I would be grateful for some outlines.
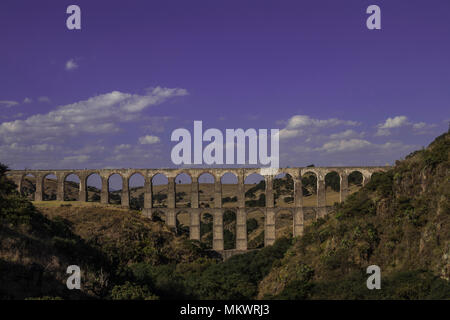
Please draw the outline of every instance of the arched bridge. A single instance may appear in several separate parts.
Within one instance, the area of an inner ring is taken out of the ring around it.
[[[189,233],[191,239],[200,240],[200,217],[203,212],[207,211],[213,215],[213,249],[220,252],[224,251],[224,232],[223,215],[226,210],[233,210],[236,215],[236,251],[247,251],[247,214],[255,209],[246,207],[245,202],[245,190],[244,181],[249,175],[262,173],[261,169],[254,168],[216,169],[114,169],[54,170],[13,170],[9,172],[9,176],[16,184],[20,193],[25,176],[32,175],[36,178],[35,201],[42,201],[44,180],[49,175],[56,176],[57,189],[56,194],[56,200],[64,202],[65,184],[66,178],[73,174],[79,177],[79,201],[87,201],[87,178],[94,174],[98,174],[102,181],[100,202],[104,204],[109,203],[108,180],[114,173],[122,176],[121,202],[122,206],[129,207],[130,201],[130,189],[129,182],[132,175],[139,174],[144,178],[144,206],[143,213],[148,217],[157,212],[165,214],[165,223],[171,227],[175,227],[177,214],[186,211],[189,215]],[[305,219],[302,190],[302,177],[306,174],[315,174],[317,183],[317,202],[315,206],[316,217],[323,217],[327,212],[326,207],[325,177],[328,173],[335,172],[340,176],[340,201],[344,200],[349,192],[348,176],[353,172],[360,172],[363,178],[362,185],[366,184],[374,173],[386,171],[391,167],[302,167],[300,168],[284,168],[278,170],[277,175],[281,173],[290,175],[293,180],[293,205],[288,207],[280,206],[275,206],[273,189],[274,173],[264,174],[265,186],[265,206],[257,209],[264,213],[264,241],[265,245],[271,245],[275,240],[275,217],[280,210],[289,211],[292,216],[292,235],[297,236],[302,234]],[[230,172],[237,178],[237,200],[234,208],[224,208],[222,204],[222,177]],[[190,208],[177,208],[176,201],[176,177],[181,174],[187,174],[191,179],[190,204]],[[158,174],[163,174],[168,178],[167,192],[167,208],[154,208],[152,179]],[[214,183],[211,187],[214,198],[213,206],[207,209],[199,207],[199,177],[204,174],[209,174],[214,178]]]

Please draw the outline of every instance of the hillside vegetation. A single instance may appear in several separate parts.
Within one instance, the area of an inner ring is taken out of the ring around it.
[[[162,221],[146,219],[137,211],[89,203],[42,202],[33,204],[15,191],[15,185],[5,178],[6,166],[0,166],[0,298],[7,299],[195,299],[395,299],[450,299],[450,236],[449,169],[450,133],[439,137],[426,149],[414,152],[388,172],[375,175],[367,185],[353,194],[343,203],[335,206],[330,215],[307,226],[303,237],[293,238],[287,233],[271,246],[232,257],[224,262],[202,242],[188,240],[183,224],[175,230],[168,229]],[[382,290],[367,290],[365,269],[372,264],[380,266],[382,274]],[[68,290],[65,284],[67,278],[66,267],[75,264],[82,269],[82,290]],[[249,229],[249,240],[261,243],[260,229],[263,224],[255,215]],[[249,197],[258,202],[263,186],[255,185],[247,190]],[[280,179],[277,193],[282,199],[290,188],[288,180]],[[231,234],[234,224],[226,216],[226,228]],[[205,223],[202,237],[209,237],[211,231]],[[234,241],[230,236],[225,235],[225,243]],[[309,194],[314,188],[306,188],[303,193]]]
[[[329,299],[394,298],[402,299],[441,298],[450,298],[450,176],[449,171],[450,133],[437,138],[427,149],[414,152],[401,161],[397,161],[396,166],[388,172],[375,175],[370,182],[360,191],[352,195],[343,203],[337,206],[335,213],[317,221],[305,229],[305,236],[298,239],[278,265],[274,266],[269,275],[260,283],[258,297],[263,298],[296,299],[314,298]],[[382,290],[367,290],[366,285],[366,267],[373,264],[380,266],[382,274]]]
[[[35,207],[30,201],[16,193],[14,184],[7,180],[5,174],[7,168],[1,164],[0,172],[0,299],[15,299],[53,297],[68,299],[84,299],[113,297],[112,293],[117,291],[127,278],[128,266],[137,263],[155,265],[187,263],[210,253],[200,248],[200,244],[191,242],[184,237],[178,237],[161,222],[144,219],[139,213],[114,207],[78,206],[64,204],[57,206],[50,202],[39,204]],[[67,277],[66,270],[69,265],[79,265],[82,272],[82,290],[68,290],[65,284]],[[155,298],[149,291],[146,297]]]

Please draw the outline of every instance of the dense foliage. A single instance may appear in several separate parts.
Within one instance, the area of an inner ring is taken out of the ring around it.
[[[261,283],[259,297],[279,299],[450,299],[450,163],[448,157],[450,150],[450,133],[438,137],[427,149],[414,152],[402,161],[398,161],[393,169],[383,173],[374,174],[368,184],[358,192],[348,197],[345,202],[335,206],[335,213],[316,221],[305,229],[305,233],[287,253],[281,261]],[[382,273],[382,290],[368,290],[366,286],[367,275],[366,268],[373,264],[380,266]]]

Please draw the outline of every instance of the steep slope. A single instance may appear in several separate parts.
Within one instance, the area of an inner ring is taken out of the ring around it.
[[[397,161],[396,165],[390,172],[375,175],[367,186],[348,198],[343,204],[338,205],[335,213],[317,221],[305,229],[305,233],[286,254],[281,261],[260,284],[258,297],[295,299],[316,298],[450,298],[450,193],[450,175],[449,170],[450,134],[446,133],[436,139],[427,149],[414,152],[402,161]],[[373,264],[380,266],[382,274],[382,290],[368,290],[366,286],[366,267]]]
[[[149,266],[168,264],[187,263],[206,255],[198,243],[191,242],[184,236],[177,236],[160,221],[151,221],[134,211],[117,208],[113,206],[101,207],[77,203],[48,206],[53,202],[33,204],[15,191],[16,186],[5,177],[7,168],[0,164],[0,299],[17,299],[51,297],[57,297],[67,299],[85,299],[111,297],[113,291],[116,297],[123,297],[120,287],[126,279],[126,271],[129,265],[137,263],[144,263]],[[69,265],[78,265],[82,273],[82,290],[68,290],[65,283],[69,275],[65,273]],[[145,297],[156,298],[147,289]]]

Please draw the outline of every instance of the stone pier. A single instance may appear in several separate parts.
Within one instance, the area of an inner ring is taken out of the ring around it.
[[[236,238],[235,251],[242,252],[247,250],[247,216],[251,211],[256,210],[263,212],[265,217],[264,234],[265,245],[272,245],[276,238],[276,230],[275,225],[277,216],[281,210],[289,212],[292,216],[292,236],[299,236],[303,234],[305,218],[304,209],[304,200],[302,188],[302,177],[307,174],[314,174],[317,182],[317,190],[316,218],[324,217],[327,212],[325,177],[328,173],[335,172],[340,176],[340,194],[339,201],[343,202],[349,193],[348,177],[353,172],[360,172],[363,178],[363,185],[367,184],[373,173],[385,171],[391,167],[309,167],[305,168],[283,168],[278,170],[277,174],[289,174],[292,178],[294,183],[293,198],[293,205],[284,207],[280,205],[275,206],[274,193],[274,180],[276,176],[272,174],[266,174],[261,177],[265,182],[265,207],[249,208],[245,206],[245,187],[244,183],[248,175],[266,173],[257,168],[219,169],[121,169],[47,170],[13,170],[8,173],[8,177],[14,181],[21,193],[23,186],[23,181],[26,175],[34,176],[36,183],[34,201],[44,201],[44,181],[48,175],[56,175],[56,200],[65,201],[65,182],[67,177],[72,174],[79,178],[79,201],[87,202],[87,178],[96,173],[101,179],[100,203],[109,204],[109,179],[113,174],[117,174],[122,178],[121,201],[121,206],[126,208],[130,206],[130,189],[129,182],[132,175],[139,174],[144,178],[144,203],[143,214],[150,219],[156,211],[162,212],[165,217],[165,223],[170,227],[176,227],[176,216],[181,212],[187,212],[189,216],[189,234],[191,240],[200,240],[200,234],[201,214],[210,213],[213,217],[213,249],[220,252],[224,250],[224,224],[223,220],[225,211],[233,211],[236,216]],[[199,185],[198,178],[206,172],[214,177],[213,191],[214,197],[214,208],[199,208]],[[237,179],[237,201],[234,207],[222,208],[222,183],[221,179],[225,173],[234,174]],[[176,177],[183,173],[187,174],[191,179],[190,208],[176,208]],[[158,174],[164,174],[168,178],[167,193],[167,208],[153,208],[153,191],[152,178]]]

